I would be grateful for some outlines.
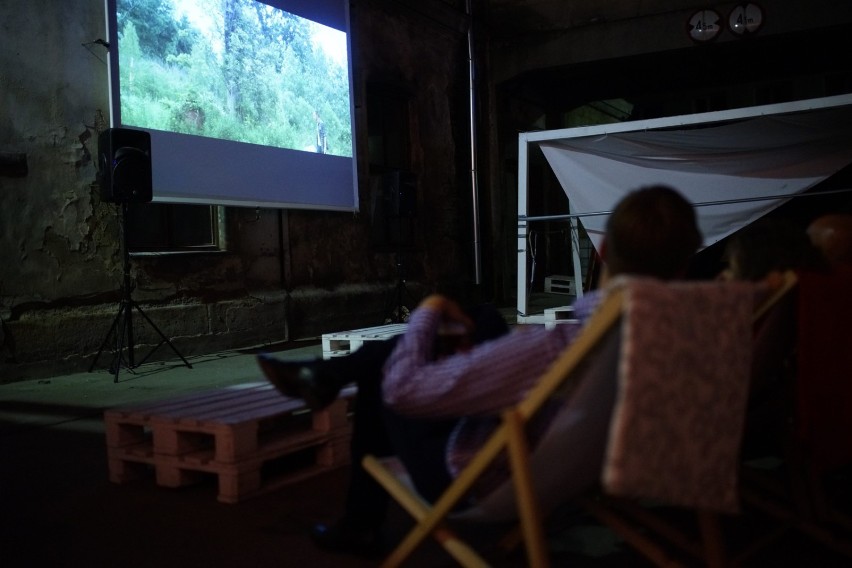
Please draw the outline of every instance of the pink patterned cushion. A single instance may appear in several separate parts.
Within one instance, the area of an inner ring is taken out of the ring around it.
[[[619,372],[619,392],[612,419],[603,473],[604,490],[612,495],[653,499],[666,504],[731,512],[738,511],[737,479],[738,459],[748,393],[752,343],[751,318],[755,296],[755,285],[750,283],[694,282],[666,283],[645,279],[629,279],[626,283],[622,360]]]

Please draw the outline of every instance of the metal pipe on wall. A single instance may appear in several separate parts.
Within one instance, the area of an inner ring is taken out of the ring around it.
[[[471,168],[471,181],[472,215],[475,281],[477,285],[481,284],[481,256],[480,225],[479,221],[480,213],[478,184],[477,155],[476,110],[476,102],[474,44],[472,0],[466,0],[466,14],[468,18],[468,27],[467,34],[469,65],[469,84],[470,96],[469,100],[470,122]]]

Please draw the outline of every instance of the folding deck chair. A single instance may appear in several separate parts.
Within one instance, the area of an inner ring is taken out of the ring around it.
[[[530,566],[547,566],[548,558],[542,523],[542,507],[545,481],[554,485],[550,490],[559,495],[576,495],[598,479],[610,412],[615,395],[615,380],[620,342],[621,292],[615,292],[604,301],[571,346],[565,350],[523,400],[503,414],[503,422],[469,464],[433,505],[426,502],[392,469],[373,456],[365,456],[363,465],[414,518],[418,523],[385,561],[384,566],[400,566],[431,533],[461,565],[471,567],[488,565],[480,555],[451,531],[445,520],[468,493],[478,478],[498,457],[508,453],[513,482],[503,485],[474,507],[452,514],[452,518],[467,521],[496,522],[519,518]],[[526,424],[546,402],[566,383],[566,377],[575,377],[576,388],[563,411],[537,446],[535,454],[530,454],[524,430]],[[571,444],[573,458],[570,464],[575,470],[546,480],[533,479],[533,471],[542,472],[534,466],[553,462],[548,456],[562,456],[565,443]]]
[[[530,566],[549,566],[549,556],[544,536],[543,519],[556,505],[570,502],[601,485],[601,475],[612,449],[612,417],[623,385],[618,385],[625,344],[623,336],[630,316],[626,306],[639,284],[634,279],[610,294],[584,327],[576,339],[559,357],[522,401],[504,412],[502,424],[471,462],[433,505],[421,499],[395,468],[372,456],[366,456],[362,464],[414,518],[417,524],[384,562],[384,566],[397,566],[403,563],[428,536],[433,535],[446,550],[464,566],[487,566],[486,561],[450,529],[450,522],[455,520],[489,522],[518,519]],[[479,476],[501,455],[507,455],[512,479],[476,504],[460,512],[455,512],[456,507],[469,493]],[[751,317],[757,287],[748,284],[686,283],[679,286],[701,296],[705,291],[738,290],[741,297],[748,289],[749,301],[743,324],[738,329],[745,349],[750,349]],[[555,396],[564,399],[563,406],[544,436],[531,451],[524,429],[549,398]],[[743,375],[730,382],[743,381],[739,404],[744,406],[748,388],[748,356],[743,359]],[[706,323],[721,315],[703,305]],[[652,288],[665,289],[671,285],[644,282]],[[708,345],[708,358],[717,357],[712,352],[714,345]],[[641,317],[653,318],[655,313],[646,311]],[[610,489],[604,482],[603,489],[607,493]]]
[[[677,566],[684,555],[693,561],[713,568],[739,564],[761,548],[761,542],[752,543],[730,555],[722,531],[723,514],[736,512],[733,507],[723,510],[699,506],[689,508],[694,518],[690,524],[681,515],[676,522],[667,513],[673,508],[644,503],[636,499],[615,497],[610,493],[605,491],[580,499],[587,511],[614,531],[640,553],[657,566]],[[787,271],[756,288],[755,307],[751,316],[753,335],[749,376],[749,398],[760,388],[767,389],[767,382],[776,380],[787,357],[794,348],[795,330],[792,319],[795,301],[792,294],[798,282],[794,272]],[[736,489],[740,491],[740,479],[735,479]],[[731,461],[731,467],[737,467],[737,463]],[[674,549],[680,554],[671,554]]]

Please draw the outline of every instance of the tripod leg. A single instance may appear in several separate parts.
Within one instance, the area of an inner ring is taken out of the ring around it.
[[[114,318],[110,327],[103,341],[91,363],[88,372],[92,372],[99,358],[117,327],[122,315],[122,307],[120,303],[118,312]]]
[[[130,256],[125,228],[127,218],[128,202],[122,202],[121,215],[119,219],[120,235],[123,257],[123,280],[122,291],[124,296],[120,303],[118,312],[103,342],[89,368],[90,373],[105,348],[111,336],[117,338],[117,346],[110,370],[114,375],[114,382],[118,383],[118,377],[124,358],[123,353],[126,346],[127,352],[126,365],[131,372],[136,367],[142,364],[162,343],[166,343],[183,362],[188,368],[192,368],[189,362],[180,354],[172,343],[132,299],[132,283],[130,273]],[[135,344],[133,334],[132,314],[134,306],[139,313],[159,335],[162,341],[147,354],[145,358],[137,364],[135,360],[134,351]]]
[[[397,281],[391,302],[393,302],[389,310],[389,315],[385,317],[385,323],[406,323],[411,309],[406,303],[406,297],[414,303],[410,305],[417,305],[415,299],[411,294],[406,286],[405,271],[403,258],[401,253],[397,252],[395,261],[396,265]]]
[[[166,343],[172,350],[183,362],[188,368],[192,368],[192,366],[182,355],[165,335],[148,316],[141,308],[138,304],[134,303],[134,306],[138,312],[158,334],[161,339],[161,343],[149,352],[147,356],[138,364],[141,365],[162,343]]]
[[[120,326],[120,333],[118,336],[118,343],[117,347],[110,370],[114,375],[114,383],[117,383],[123,359],[123,352],[125,345],[125,338],[129,338],[128,351],[132,354],[132,332],[130,329],[131,321],[128,317],[131,308],[129,303],[122,301],[120,311],[122,316]],[[128,363],[128,369],[132,369],[132,355]]]
[[[133,331],[133,320],[132,315],[133,307],[133,303],[132,299],[125,299],[125,316],[124,325],[126,333],[122,336],[127,338],[127,362],[128,369],[132,369],[136,367],[134,352],[135,345]]]

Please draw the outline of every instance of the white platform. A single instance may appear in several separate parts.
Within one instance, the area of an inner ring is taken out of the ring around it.
[[[551,329],[557,325],[562,324],[579,322],[574,316],[574,310],[573,306],[564,306],[545,309],[543,313],[527,316],[518,316],[518,323],[523,324],[535,324],[544,325],[547,329]]]
[[[323,357],[326,359],[347,354],[358,349],[367,341],[384,340],[403,333],[407,328],[408,323],[399,323],[324,334],[322,335]]]

